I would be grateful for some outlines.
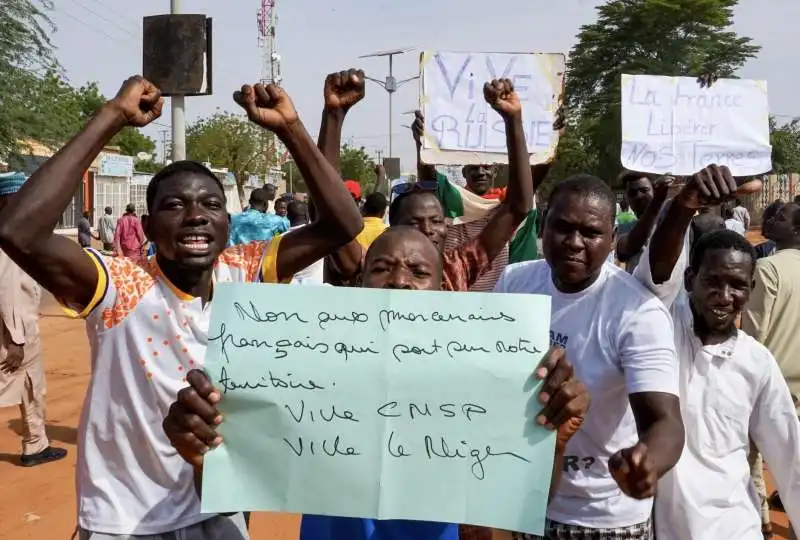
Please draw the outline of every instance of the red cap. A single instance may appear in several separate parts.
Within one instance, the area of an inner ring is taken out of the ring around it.
[[[346,180],[344,183],[347,189],[351,194],[354,198],[361,199],[361,187],[359,183],[353,180]]]

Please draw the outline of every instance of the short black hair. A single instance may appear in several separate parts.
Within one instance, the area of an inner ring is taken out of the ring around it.
[[[251,206],[259,203],[263,204],[267,204],[268,202],[267,194],[263,188],[255,188],[251,193],[249,197],[249,203]]]
[[[652,184],[655,180],[654,176],[648,173],[636,172],[637,171],[623,170],[618,179],[618,183],[622,185],[623,189],[627,189],[627,185],[631,182],[644,178],[648,180]]]
[[[184,174],[195,174],[208,177],[216,183],[222,192],[224,198],[224,188],[220,179],[201,163],[193,161],[185,160],[171,163],[156,174],[149,182],[146,193],[146,201],[148,212],[152,214],[154,202],[159,188],[163,182]]]
[[[288,203],[287,210],[287,218],[292,226],[293,226],[309,223],[308,206],[305,202],[292,200]]]
[[[388,203],[386,196],[379,192],[374,192],[367,196],[362,208],[363,214],[366,216],[374,216],[381,217],[385,214]]]
[[[723,206],[722,211],[722,216],[724,220],[732,219],[734,216],[733,208],[729,206]]]
[[[441,203],[436,195],[436,192],[428,190],[418,189],[415,188],[405,193],[398,195],[391,203],[389,211],[389,218],[390,226],[396,226],[396,225],[405,203],[415,197],[425,196],[432,197],[441,205]]]
[[[762,214],[762,225],[770,220],[776,216],[779,212],[785,203],[781,201],[775,201],[765,208]]]
[[[564,194],[577,194],[589,197],[596,197],[608,204],[610,210],[610,218],[613,224],[616,217],[616,199],[615,195],[609,186],[599,178],[593,175],[587,174],[578,174],[570,177],[555,186],[550,195],[548,203],[548,207],[552,209],[556,198]]]
[[[690,259],[690,267],[696,273],[698,273],[705,257],[709,251],[720,250],[731,250],[743,253],[750,257],[752,261],[752,270],[755,271],[755,264],[758,257],[756,252],[752,245],[740,234],[734,231],[728,230],[719,230],[701,236],[695,243],[692,249]]]

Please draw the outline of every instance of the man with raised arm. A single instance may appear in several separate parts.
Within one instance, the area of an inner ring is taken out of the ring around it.
[[[761,513],[748,461],[751,438],[764,455],[792,520],[800,519],[800,427],[791,395],[772,353],[735,326],[750,296],[757,257],[753,247],[739,233],[721,229],[696,238],[690,250],[688,232],[695,212],[703,206],[721,204],[739,193],[761,189],[760,180],[739,187],[727,167],[710,165],[689,178],[653,234],[651,248],[646,251],[633,275],[670,307],[679,362],[681,411],[686,430],[686,445],[678,464],[660,480],[655,506],[656,537],[660,540],[715,540],[724,539],[761,540],[763,536]]]
[[[290,151],[317,202],[319,221],[286,237],[226,249],[229,228],[224,192],[218,179],[206,168],[194,162],[175,162],[152,178],[147,191],[148,220],[145,234],[158,247],[155,257],[143,262],[120,257],[106,258],[54,233],[58,221],[90,164],[109,140],[125,126],[143,127],[160,116],[163,101],[157,88],[138,76],[127,80],[116,97],[105,105],[68,144],[46,162],[21,189],[14,204],[0,214],[0,248],[75,314],[85,318],[92,349],[92,376],[79,425],[79,452],[76,470],[79,540],[102,540],[143,536],[155,539],[239,540],[247,538],[243,516],[203,516],[193,485],[193,471],[174,451],[159,426],[176,394],[185,383],[185,373],[203,363],[214,283],[230,281],[286,282],[299,270],[354,239],[364,225],[338,175],[319,152],[301,122],[289,97],[278,86],[245,86],[233,96],[254,123],[274,132]]]
[[[522,107],[510,79],[501,79],[485,83],[484,97],[491,107],[498,112],[504,121],[509,157],[509,184],[506,197],[479,235],[452,249],[446,249],[447,226],[443,208],[435,192],[414,189],[397,197],[390,206],[390,226],[407,225],[419,229],[435,244],[444,259],[442,289],[453,291],[467,291],[491,266],[492,262],[511,239],[517,229],[532,209],[534,187],[522,120]],[[356,243],[352,243],[331,258],[344,283],[352,284],[363,269],[365,250]],[[342,112],[337,113],[333,110],[324,118],[320,138],[320,146],[330,161],[338,163]],[[345,103],[355,104],[361,99],[353,97]],[[330,107],[326,97],[326,111]]]
[[[544,260],[513,264],[507,267],[496,287],[497,292],[551,295],[550,342],[565,347],[578,378],[586,384],[593,403],[593,411],[566,447],[562,478],[548,510],[549,526],[545,537],[551,540],[599,538],[613,540],[651,540],[653,531],[651,516],[657,480],[675,465],[683,448],[684,433],[680,412],[675,351],[669,314],[661,302],[641,286],[632,276],[606,261],[613,245],[616,199],[608,184],[591,175],[577,175],[558,184],[551,194],[543,238]]]

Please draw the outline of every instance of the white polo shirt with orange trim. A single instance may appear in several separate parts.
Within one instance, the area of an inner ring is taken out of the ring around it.
[[[193,471],[171,446],[162,428],[162,423],[180,389],[186,386],[186,372],[203,364],[208,338],[211,306],[180,291],[161,273],[155,258],[139,263],[124,258],[104,257],[94,250],[86,250],[98,268],[99,280],[94,298],[82,313],[72,315],[85,318],[92,355],[92,376],[83,407],[79,428],[77,471],[78,524],[87,531],[116,535],[158,535],[181,529],[205,520],[193,482]],[[269,242],[257,242],[228,248],[217,259],[214,269],[214,282],[277,282],[276,263],[280,241],[279,237]]]

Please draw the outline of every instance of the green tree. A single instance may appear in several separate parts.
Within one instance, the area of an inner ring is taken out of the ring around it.
[[[800,122],[796,119],[785,125],[778,126],[775,118],[770,117],[770,136],[772,148],[772,153],[773,171],[778,174],[791,173],[800,173]]]
[[[340,159],[341,172],[343,180],[356,180],[360,185],[364,194],[372,193],[375,189],[377,178],[375,171],[375,161],[366,151],[364,147],[355,147],[344,144],[341,150]]]
[[[220,111],[210,117],[201,119],[187,127],[186,135],[187,157],[202,162],[210,162],[216,167],[225,167],[235,175],[240,199],[244,207],[248,204],[244,192],[244,185],[250,174],[265,175],[275,163],[275,139],[273,134],[248,121],[245,117]]]
[[[134,159],[134,171],[141,173],[147,173],[154,174],[160,171],[165,166],[164,163],[159,162],[152,159],[146,160]]]
[[[708,73],[721,77],[733,77],[737,69],[760,51],[749,38],[736,36],[730,29],[737,0],[611,0],[598,7],[598,21],[582,27],[577,37],[578,41],[570,52],[567,69],[566,96],[569,110],[577,115],[572,121],[581,125],[588,151],[594,155],[589,162],[596,162],[595,172],[608,180],[615,178],[620,170],[621,113],[620,102],[621,75],[625,73],[676,76],[693,76]]]
[[[29,137],[31,127],[28,107],[39,82],[38,74],[45,70],[58,68],[50,38],[55,29],[49,15],[54,3],[50,0],[3,0],[0,4],[0,157],[5,157],[15,148],[19,140]]]
[[[112,140],[110,144],[119,147],[122,154],[135,157],[140,153],[154,154],[156,146],[154,140],[146,136],[136,128],[126,127],[117,134]]]

